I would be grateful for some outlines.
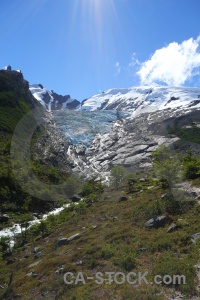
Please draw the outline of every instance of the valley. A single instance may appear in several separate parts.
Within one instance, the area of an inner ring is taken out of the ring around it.
[[[147,87],[133,87],[129,89],[111,89],[78,103],[74,101],[74,107],[67,108],[67,103],[72,103],[69,96],[63,96],[58,105],[54,92],[46,89],[41,85],[29,85],[20,72],[9,70],[0,70],[0,203],[0,271],[0,297],[7,300],[16,299],[93,299],[139,299],[146,300],[167,299],[199,299],[199,266],[200,208],[199,204],[200,190],[200,151],[199,136],[200,112],[199,101],[200,89],[155,86]],[[100,286],[91,281],[85,284],[67,285],[64,281],[64,274],[82,272],[89,277],[94,276],[98,272],[141,272],[148,272],[148,280],[152,281],[156,274],[164,276],[182,275],[186,276],[186,284],[155,284],[147,285],[144,281],[141,285],[117,284],[112,280],[109,284],[107,277]]]

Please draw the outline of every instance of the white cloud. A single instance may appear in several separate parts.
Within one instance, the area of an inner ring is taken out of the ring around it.
[[[133,53],[131,60],[130,64],[129,62],[129,67],[131,67],[140,66],[141,64],[137,58],[136,60],[136,53]]]
[[[121,67],[119,62],[116,62],[115,65],[115,70],[116,68],[115,75],[116,77],[119,73],[120,75],[121,69]]]
[[[199,73],[200,69],[200,48],[199,50],[200,43],[200,35],[196,40],[192,38],[186,40],[179,44],[175,42],[171,43],[165,47],[157,50],[155,52],[149,60],[141,64],[140,70],[136,74],[140,76],[141,84],[146,84],[154,82],[163,82],[168,85],[172,85],[177,86],[182,85],[188,80]]]

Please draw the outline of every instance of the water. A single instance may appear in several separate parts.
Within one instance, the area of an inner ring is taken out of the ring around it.
[[[22,233],[20,232],[25,230],[23,227],[22,229],[19,223],[15,224],[11,227],[5,228],[1,230],[0,231],[0,238],[3,237],[7,237],[11,238],[10,245],[12,248],[14,245],[14,238],[17,234],[18,235]],[[46,214],[43,215],[42,218],[38,219],[39,218],[34,217],[34,220],[28,222],[29,226],[28,227],[29,230],[33,225],[38,224],[42,221],[40,220],[45,220],[51,215],[58,215],[61,211],[70,206],[70,204],[66,204],[59,208],[57,208],[55,209]],[[73,204],[77,204],[79,203],[75,203]]]

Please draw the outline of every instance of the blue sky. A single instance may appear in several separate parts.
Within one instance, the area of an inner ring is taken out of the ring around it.
[[[0,68],[10,64],[15,69],[21,69],[26,79],[31,83],[41,83],[47,88],[61,94],[69,94],[74,98],[82,100],[109,88],[117,88],[157,82],[172,85],[181,85],[200,86],[199,74],[200,66],[200,0],[56,0],[0,0]]]

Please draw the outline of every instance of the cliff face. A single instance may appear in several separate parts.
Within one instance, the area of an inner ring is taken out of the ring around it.
[[[36,144],[35,142],[33,157],[42,160],[47,164],[50,164],[70,171],[70,164],[66,155],[69,144],[67,142],[62,136],[58,128],[55,124],[50,113],[34,98],[29,90],[29,83],[25,80],[20,72],[7,70],[0,70],[0,126],[1,134],[12,135],[15,128],[18,123],[27,113],[36,108],[38,108],[38,113],[43,120],[42,125],[37,130],[38,134]]]
[[[32,95],[29,89],[29,85],[20,72],[8,70],[0,70],[0,212],[14,211],[16,212],[29,210],[30,211],[45,209],[49,202],[59,200],[57,196],[49,193],[46,203],[40,201],[45,197],[41,197],[39,193],[45,194],[51,190],[47,185],[57,184],[67,179],[70,173],[73,163],[67,153],[69,145],[60,132],[52,118],[51,113],[46,110]],[[25,158],[37,179],[46,184],[42,189],[37,189],[34,180],[29,175],[24,168]],[[27,182],[28,175],[30,184],[35,187],[37,191],[31,194],[19,182],[18,177]],[[18,152],[19,156],[13,157]]]

